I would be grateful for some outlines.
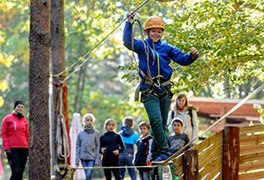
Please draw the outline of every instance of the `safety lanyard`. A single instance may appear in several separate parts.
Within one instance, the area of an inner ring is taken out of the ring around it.
[[[152,43],[153,48],[154,49],[150,48],[152,53],[153,59],[153,64],[152,64],[153,66],[156,60],[157,62],[157,74],[156,78],[159,78],[157,79],[159,83],[160,81],[160,76],[161,78],[160,69],[160,57],[158,53],[158,52],[155,51],[155,46],[153,40]],[[157,60],[156,58],[157,55]]]

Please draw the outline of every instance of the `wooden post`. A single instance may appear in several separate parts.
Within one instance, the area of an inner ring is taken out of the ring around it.
[[[230,180],[228,179],[236,180],[238,179],[239,165],[240,146],[239,139],[239,128],[237,127],[227,127],[224,129],[224,133],[223,152],[223,167],[222,176],[223,180]]]
[[[198,168],[198,151],[196,150],[189,150],[185,152],[183,156],[183,163],[184,179],[187,180],[197,180],[199,179]]]

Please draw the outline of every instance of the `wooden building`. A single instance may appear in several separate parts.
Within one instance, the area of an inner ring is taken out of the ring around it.
[[[222,117],[242,100],[223,99],[203,98],[190,98],[189,100],[190,104],[191,104],[198,107],[199,109],[198,113],[198,117],[206,121],[213,121],[217,120]],[[229,125],[244,126],[250,124],[259,124],[260,122],[260,115],[254,107],[254,104],[260,104],[264,109],[264,100],[249,100],[244,104],[232,113],[216,127],[215,126],[214,130],[219,130],[223,129],[225,125]],[[202,128],[203,129],[207,127]]]

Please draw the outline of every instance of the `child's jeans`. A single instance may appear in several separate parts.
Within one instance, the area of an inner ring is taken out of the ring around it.
[[[133,154],[125,153],[121,153],[119,157],[119,165],[122,166],[134,166],[133,161]],[[136,172],[135,168],[130,168],[128,167],[127,169],[130,177],[131,179],[132,180],[136,180]],[[125,175],[126,168],[120,168],[120,174],[122,179],[124,179]]]
[[[81,160],[82,165],[84,168],[87,167],[94,167],[95,163],[95,160]],[[93,169],[84,169],[86,178],[86,180],[91,180],[92,178]]]

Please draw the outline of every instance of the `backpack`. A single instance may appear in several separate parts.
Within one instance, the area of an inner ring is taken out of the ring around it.
[[[194,127],[193,120],[192,109],[188,109],[188,110],[190,117],[192,129]],[[174,118],[175,114],[175,113],[173,110],[171,113],[171,120]]]

